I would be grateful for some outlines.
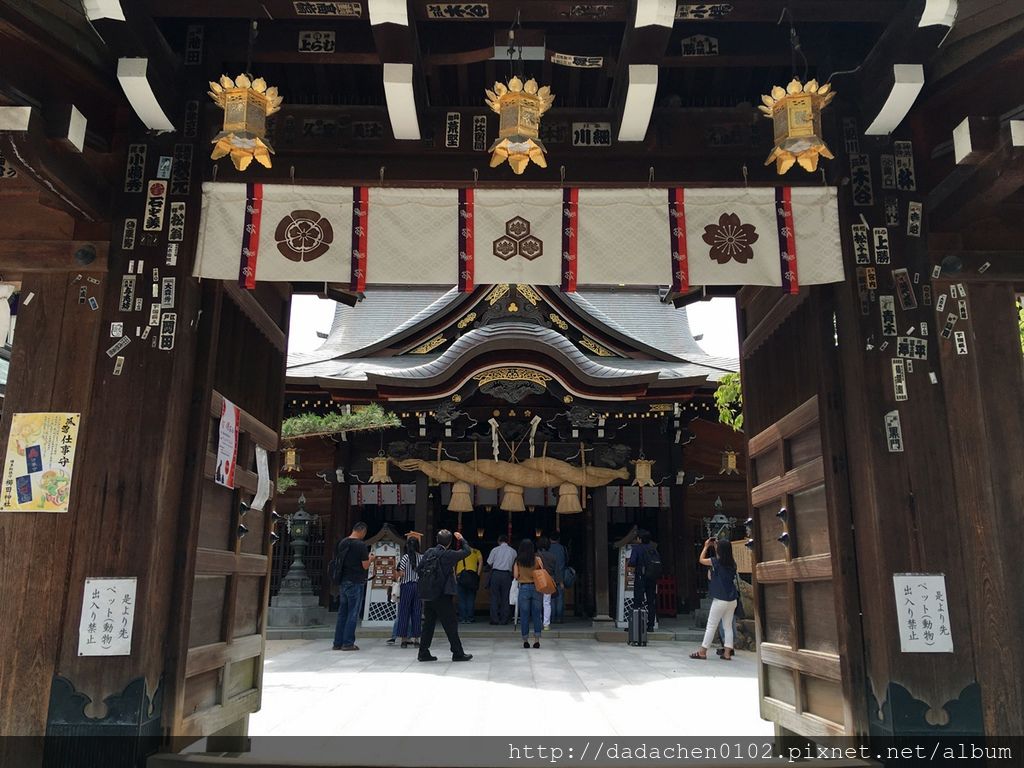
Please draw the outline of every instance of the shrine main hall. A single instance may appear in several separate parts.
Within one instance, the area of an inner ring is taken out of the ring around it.
[[[1024,498],[1024,314],[1024,8],[1004,0],[794,0],[539,2],[200,0],[0,0],[0,587],[0,765],[22,768],[126,768],[265,764],[313,764],[505,766],[512,731],[595,744],[662,731],[691,746],[707,736],[765,740],[776,756],[833,742],[873,752],[882,765],[919,763],[917,749],[1012,764],[1024,738],[1024,574],[1017,564]],[[395,638],[400,555],[410,540],[432,547],[442,530],[456,531],[486,558],[504,536],[517,548],[558,540],[571,576],[561,588],[566,610],[524,648],[519,626],[491,624],[490,570],[461,604],[468,663],[417,664]],[[330,575],[335,546],[361,521],[370,560],[358,564],[357,654],[332,641],[340,594]],[[400,694],[430,690],[438,705],[409,707]]]

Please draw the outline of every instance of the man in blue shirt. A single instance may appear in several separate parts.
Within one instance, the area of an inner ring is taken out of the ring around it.
[[[567,552],[565,548],[560,542],[560,535],[557,530],[551,533],[549,551],[554,556],[555,568],[552,576],[558,588],[551,601],[552,613],[552,621],[556,623],[562,623],[564,616],[564,579],[567,562]]]

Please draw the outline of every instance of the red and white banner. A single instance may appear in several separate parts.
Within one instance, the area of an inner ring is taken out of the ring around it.
[[[256,281],[302,281],[343,283],[358,291],[373,285],[439,285],[471,290],[474,285],[507,282],[560,286],[569,292],[579,285],[671,285],[676,291],[702,285],[774,285],[795,293],[800,286],[844,280],[835,188],[823,187],[576,189],[441,189],[342,187],[209,183],[204,184],[203,212],[195,276],[238,281],[250,289]]]

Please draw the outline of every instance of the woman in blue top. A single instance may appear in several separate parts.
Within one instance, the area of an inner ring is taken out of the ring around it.
[[[706,659],[708,648],[721,621],[724,627],[724,649],[721,659],[730,661],[734,655],[733,616],[737,604],[738,592],[735,584],[737,569],[729,541],[709,538],[705,543],[699,558],[700,564],[711,567],[708,595],[712,601],[702,645],[698,651],[690,654],[691,659]]]

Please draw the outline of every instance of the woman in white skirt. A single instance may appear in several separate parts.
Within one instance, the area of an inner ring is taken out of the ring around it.
[[[712,598],[712,603],[708,618],[703,642],[699,650],[690,654],[690,658],[706,660],[708,649],[721,622],[724,630],[724,649],[721,658],[725,660],[731,660],[734,653],[733,617],[739,596],[736,586],[737,568],[729,540],[708,539],[705,543],[699,558],[700,564],[711,567],[708,596]]]

